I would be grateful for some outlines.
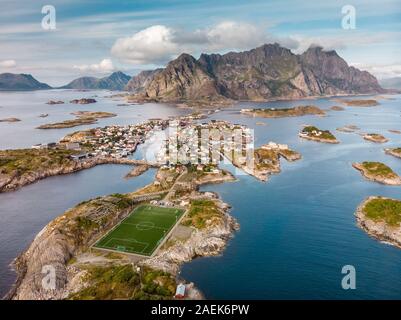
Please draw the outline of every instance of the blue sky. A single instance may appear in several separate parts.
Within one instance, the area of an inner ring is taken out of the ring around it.
[[[202,52],[220,52],[246,50],[265,43],[276,42],[291,49],[295,53],[301,53],[312,44],[318,44],[328,49],[335,49],[350,64],[373,73],[380,78],[401,76],[401,2],[396,0],[301,1],[297,0],[230,0],[143,1],[131,0],[49,0],[45,1],[29,0],[0,0],[0,72],[31,73],[37,78],[52,85],[60,85],[79,76],[86,75],[103,76],[115,70],[122,70],[132,75],[140,70],[161,66],[184,51],[197,57]],[[41,10],[44,5],[53,5],[56,10],[56,30],[44,30],[41,26],[43,15]],[[341,25],[343,5],[354,5],[356,12],[356,29],[344,30]]]

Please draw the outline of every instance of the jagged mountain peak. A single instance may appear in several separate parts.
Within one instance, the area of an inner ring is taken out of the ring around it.
[[[143,85],[143,92],[147,98],[168,101],[226,98],[240,100],[267,100],[275,97],[279,98],[294,99],[309,96],[317,96],[360,93],[376,93],[383,92],[375,77],[368,73],[349,66],[334,50],[325,51],[321,46],[312,46],[301,55],[297,55],[277,43],[263,45],[247,51],[222,54],[201,54],[198,60],[188,54],[182,54],[168,64],[166,68],[146,78],[147,85]]]

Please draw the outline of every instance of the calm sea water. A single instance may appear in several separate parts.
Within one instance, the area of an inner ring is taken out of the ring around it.
[[[181,276],[196,283],[208,298],[303,299],[387,299],[399,299],[401,295],[401,250],[372,239],[355,225],[354,211],[358,204],[368,195],[382,195],[401,199],[401,188],[381,185],[364,180],[358,172],[351,167],[352,162],[368,160],[383,161],[401,175],[401,160],[385,155],[383,151],[385,147],[401,146],[401,135],[389,133],[389,129],[401,130],[400,109],[401,96],[396,96],[396,100],[381,100],[381,106],[370,108],[350,108],[340,112],[332,111],[324,118],[311,116],[280,119],[260,119],[239,115],[239,108],[255,105],[259,107],[281,107],[303,104],[313,104],[326,108],[336,104],[328,99],[257,104],[243,103],[215,114],[212,118],[228,120],[249,125],[255,130],[256,146],[271,141],[288,144],[303,155],[303,160],[292,163],[282,162],[283,172],[265,183],[237,173],[239,181],[222,185],[208,186],[203,189],[217,191],[226,202],[233,206],[231,213],[237,218],[241,227],[220,257],[197,259],[184,266]],[[14,279],[14,273],[7,266],[30,242],[40,229],[55,217],[81,201],[100,195],[131,191],[153,180],[154,171],[150,171],[139,177],[129,180],[122,179],[129,168],[124,166],[105,165],[70,175],[49,178],[11,193],[0,194],[0,296],[6,292]],[[11,117],[21,118],[22,122],[8,124],[0,123],[0,149],[28,147],[35,143],[55,141],[66,134],[85,127],[45,131],[34,129],[39,124],[67,119],[69,112],[80,110],[109,111],[117,113],[119,117],[100,120],[98,125],[134,123],[153,117],[165,117],[189,112],[164,105],[116,106],[120,102],[102,98],[109,94],[104,92],[47,91],[31,93],[12,93],[0,94],[0,118]],[[297,134],[303,124],[312,124],[332,131],[342,142],[338,145],[328,145],[298,139]],[[384,145],[369,143],[359,135],[336,132],[335,128],[352,124],[357,125],[365,132],[379,132],[390,138],[390,142]],[[98,95],[99,104],[85,106],[65,105],[48,106],[43,103],[50,99],[69,100],[80,97],[89,97]],[[352,264],[357,271],[357,289],[345,291],[341,287],[341,267]],[[42,112],[54,115],[44,119],[36,117]],[[256,125],[256,122],[265,122],[266,126]],[[142,157],[140,148],[137,157]]]
[[[184,266],[182,276],[196,283],[208,298],[235,299],[245,298],[256,299],[401,299],[401,250],[374,240],[356,226],[354,212],[359,203],[371,195],[381,195],[401,199],[401,188],[381,185],[364,180],[359,173],[351,167],[352,162],[368,160],[384,162],[401,175],[401,160],[384,154],[383,147],[401,146],[401,135],[388,133],[389,129],[401,129],[400,112],[400,96],[395,100],[382,100],[380,107],[368,108],[350,108],[341,112],[332,111],[326,118],[308,117],[277,119],[265,119],[247,118],[231,110],[218,113],[216,117],[250,125],[255,129],[256,145],[274,141],[288,144],[303,155],[302,161],[291,163],[283,162],[283,172],[266,183],[260,182],[248,176],[237,175],[239,182],[203,188],[218,192],[226,202],[233,206],[232,213],[239,221],[241,229],[230,242],[222,256],[198,259]],[[341,141],[340,145],[328,145],[298,139],[297,134],[302,124],[313,124],[322,129],[330,129]],[[366,132],[380,132],[392,140],[384,145],[366,142],[360,135],[335,132],[336,128],[353,123]],[[341,286],[342,275],[341,270],[344,265],[353,265],[356,269],[356,290],[343,290]],[[311,103],[326,109],[333,105],[332,101],[324,99],[315,101],[269,103],[269,106],[284,106]],[[266,126],[254,125],[259,121],[266,122]]]
[[[0,119],[15,117],[20,119],[20,122],[10,123],[0,123],[0,149],[30,147],[35,144],[40,143],[56,142],[69,133],[85,129],[116,124],[122,125],[138,123],[150,118],[166,118],[169,116],[181,115],[189,112],[188,110],[180,109],[170,105],[160,105],[154,104],[119,106],[125,102],[120,98],[106,98],[117,93],[108,91],[90,91],[58,90],[47,90],[45,91],[23,92],[0,92]],[[100,119],[96,124],[81,126],[73,128],[46,130],[35,129],[40,125],[50,123],[58,122],[75,118],[71,113],[78,111],[107,111],[117,114],[116,117]],[[95,98],[98,103],[83,105],[72,104],[68,101],[79,98]],[[49,105],[45,104],[50,100],[62,100],[66,104],[54,105]],[[38,117],[42,114],[48,114],[48,117],[44,118]]]

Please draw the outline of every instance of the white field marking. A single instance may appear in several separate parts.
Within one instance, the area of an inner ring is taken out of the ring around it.
[[[136,243],[134,244],[139,244],[147,246],[150,244],[147,242],[141,242],[135,239],[126,239],[116,238],[112,238],[108,240],[105,244],[105,246],[106,246],[110,248],[113,248],[108,245],[110,241],[116,240],[118,241]]]
[[[142,250],[140,253],[142,253],[146,250],[149,245],[150,244],[146,245],[147,246],[143,249]]]
[[[148,231],[154,229],[164,230],[168,230],[168,229],[161,227],[156,226],[154,225],[148,229],[142,229],[138,228],[138,226],[141,227],[141,225],[140,224],[124,223],[125,224],[134,226],[140,231]]]

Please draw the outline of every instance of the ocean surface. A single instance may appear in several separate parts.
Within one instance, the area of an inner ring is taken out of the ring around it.
[[[197,259],[183,266],[181,277],[196,283],[208,298],[234,299],[401,299],[401,250],[373,239],[355,225],[355,208],[369,195],[379,195],[401,199],[401,187],[383,185],[367,181],[350,165],[354,162],[368,160],[384,162],[401,175],[401,160],[384,154],[383,148],[401,146],[401,135],[391,133],[387,130],[401,130],[401,95],[388,100],[382,99],[379,106],[366,108],[346,107],[346,111],[329,111],[326,117],[309,116],[277,119],[263,119],[240,115],[239,110],[245,107],[285,107],[311,103],[325,109],[339,103],[326,99],[261,103],[241,103],[212,115],[212,119],[223,119],[247,125],[254,129],[256,146],[272,141],[288,144],[303,155],[302,160],[291,163],[282,160],[282,172],[266,182],[260,182],[227,164],[222,165],[236,174],[238,182],[203,187],[202,189],[219,192],[224,201],[232,206],[231,214],[240,222],[241,229],[234,236],[221,256]],[[0,93],[0,118],[17,117],[23,121],[16,123],[0,123],[0,149],[28,147],[36,143],[56,141],[66,134],[83,128],[117,124],[135,123],[154,117],[166,117],[189,112],[169,105],[153,105],[117,106],[122,101],[106,98],[110,92],[79,92],[66,90],[25,93]],[[37,233],[51,220],[79,202],[96,196],[119,192],[129,192],[152,181],[154,174],[153,170],[131,180],[123,179],[130,167],[113,165],[103,165],[74,174],[49,178],[10,193],[0,194],[0,295],[5,294],[16,277],[8,265],[32,240]],[[67,129],[42,131],[34,128],[40,124],[73,118],[68,113],[78,110],[108,111],[118,113],[116,118],[101,119],[98,124]],[[309,124],[332,131],[341,142],[336,146],[298,139],[297,135],[303,124]],[[391,139],[387,144],[376,144],[365,141],[359,134],[337,132],[336,128],[347,125],[357,125],[361,132],[378,132]],[[76,98],[94,96],[100,101],[94,105],[61,105],[49,106],[44,103],[50,99],[70,100]],[[343,290],[341,268],[346,265],[353,265],[356,270],[356,290]],[[141,158],[143,152],[151,148],[140,148],[136,157]],[[49,113],[49,118],[37,118],[40,113]]]

